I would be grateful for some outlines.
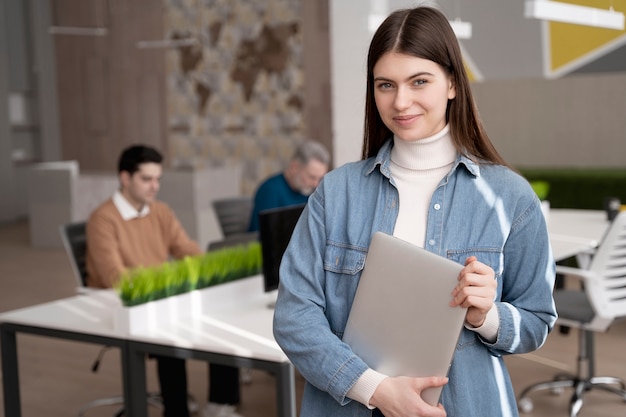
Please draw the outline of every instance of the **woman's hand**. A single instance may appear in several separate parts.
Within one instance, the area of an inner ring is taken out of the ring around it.
[[[401,376],[399,377],[389,377],[384,379],[379,385],[370,399],[370,405],[377,407],[385,417],[445,417],[446,413],[441,404],[435,407],[425,402],[421,396],[421,392],[428,388],[441,387],[447,383],[448,379],[444,377],[430,377],[422,378]]]
[[[465,266],[462,270],[459,276],[459,281],[452,294],[453,298],[450,304],[452,307],[459,306],[468,308],[466,315],[466,322],[472,326],[476,327],[480,327],[483,323],[487,314],[492,307],[496,293],[497,283],[494,270],[490,267],[478,261],[474,255],[466,259]]]

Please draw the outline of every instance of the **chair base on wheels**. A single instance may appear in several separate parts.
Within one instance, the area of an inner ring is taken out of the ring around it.
[[[518,405],[520,411],[524,413],[530,413],[533,409],[533,403],[528,395],[533,392],[543,390],[549,390],[555,394],[561,394],[565,388],[573,388],[574,391],[569,404],[569,417],[576,417],[582,408],[584,393],[593,389],[600,389],[620,396],[626,403],[626,382],[620,378],[612,377],[595,376],[594,355],[593,356],[594,345],[593,332],[579,328],[579,354],[577,362],[577,375],[565,374],[559,374],[555,376],[553,380],[534,384],[524,389],[519,396]]]
[[[582,408],[584,393],[593,389],[598,389],[618,395],[626,402],[626,384],[622,379],[614,377],[592,377],[588,379],[580,379],[572,375],[557,375],[554,380],[535,384],[528,387],[523,390],[519,397],[518,406],[521,412],[526,413],[532,412],[533,408],[533,403],[529,396],[532,392],[544,390],[549,390],[556,394],[562,393],[565,388],[575,388],[569,404],[569,417],[576,417]]]
[[[81,407],[78,413],[78,417],[84,417],[87,411],[94,408],[105,406],[122,405],[124,402],[124,398],[121,396],[117,396],[115,397],[103,398],[97,399],[88,403]]]

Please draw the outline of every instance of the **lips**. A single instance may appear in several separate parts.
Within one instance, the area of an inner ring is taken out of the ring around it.
[[[393,117],[394,122],[402,126],[410,125],[412,123],[419,118],[419,115],[407,115],[405,116],[397,116]]]

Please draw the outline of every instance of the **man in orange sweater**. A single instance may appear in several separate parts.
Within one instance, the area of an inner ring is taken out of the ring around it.
[[[120,189],[92,213],[87,224],[87,282],[90,287],[110,288],[118,281],[125,270],[142,266],[148,267],[161,264],[171,258],[198,255],[203,252],[195,241],[191,240],[168,205],[156,200],[162,173],[162,155],[154,148],[136,144],[124,150],[119,159],[118,170]],[[164,406],[164,417],[189,417],[185,360],[155,355]],[[210,402],[205,409],[205,417],[241,417],[233,410],[239,402],[239,385],[238,368],[210,365]]]

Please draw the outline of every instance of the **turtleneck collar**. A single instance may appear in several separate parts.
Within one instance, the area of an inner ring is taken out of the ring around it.
[[[394,136],[394,145],[391,151],[391,161],[400,167],[412,170],[430,170],[445,167],[455,162],[457,155],[457,151],[453,143],[452,138],[449,132],[449,125],[446,125],[441,131],[432,136],[422,139],[414,141],[405,141]]]

